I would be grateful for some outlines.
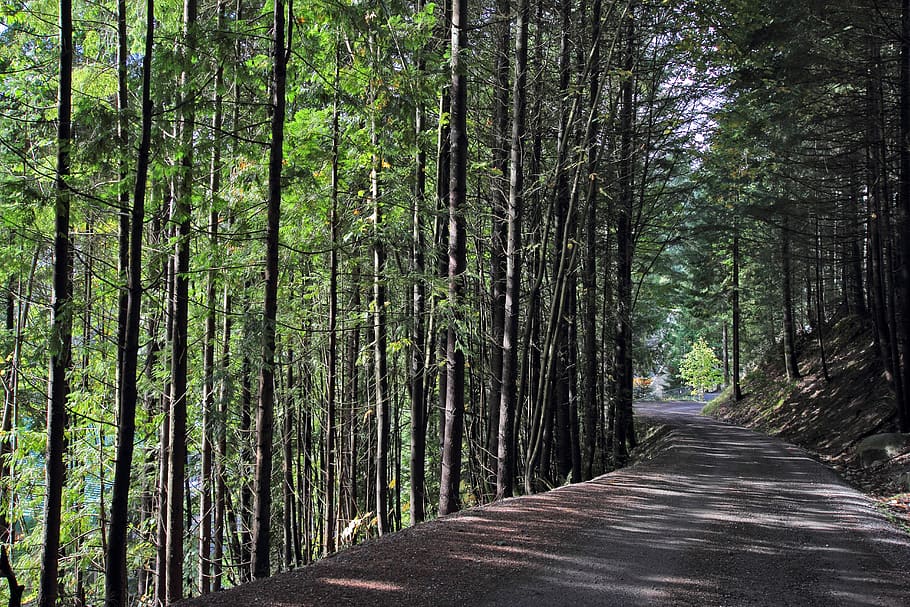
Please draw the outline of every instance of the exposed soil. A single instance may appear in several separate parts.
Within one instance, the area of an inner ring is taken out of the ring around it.
[[[314,565],[228,591],[181,603],[185,607],[343,605],[694,605],[786,605],[813,606],[910,604],[910,539],[890,525],[867,497],[843,484],[836,475],[794,446],[699,415],[691,404],[642,405],[639,410],[658,431],[646,444],[652,459],[586,483],[479,507],[360,545]]]
[[[850,484],[873,497],[898,520],[910,528],[910,451],[897,455],[889,461],[864,468],[856,452],[856,444],[868,435],[896,431],[894,396],[888,385],[871,336],[871,329],[856,318],[848,317],[825,329],[825,344],[829,377],[825,378],[822,369],[816,333],[798,335],[797,350],[802,377],[792,381],[787,379],[781,352],[771,352],[766,360],[743,379],[744,400],[734,404],[727,393],[708,408],[717,417],[776,436],[805,448],[814,456],[835,469]]]

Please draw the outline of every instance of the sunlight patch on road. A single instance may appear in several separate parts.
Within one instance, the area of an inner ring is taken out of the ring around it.
[[[340,578],[322,578],[321,581],[327,584],[335,586],[346,587],[372,591],[395,592],[401,592],[404,588],[400,585],[377,580],[364,580]]]

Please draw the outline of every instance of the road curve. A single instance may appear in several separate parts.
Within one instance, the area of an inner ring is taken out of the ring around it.
[[[651,460],[588,482],[470,510],[358,546],[312,566],[185,603],[189,606],[259,605],[273,607],[312,605],[475,605],[634,606],[645,605],[740,606],[910,606],[910,538],[890,525],[866,497],[843,484],[833,473],[791,445],[698,415],[696,405],[672,403],[639,405],[638,414],[672,427],[667,447]]]

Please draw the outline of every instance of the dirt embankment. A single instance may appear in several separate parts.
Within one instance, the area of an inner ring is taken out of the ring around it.
[[[886,380],[869,327],[855,318],[848,317],[825,329],[825,350],[829,379],[824,378],[817,333],[802,334],[796,339],[801,379],[788,380],[783,364],[782,347],[769,353],[761,364],[743,378],[744,399],[736,404],[727,392],[708,406],[706,412],[720,418],[776,436],[805,448],[836,469],[849,482],[865,492],[879,497],[899,514],[907,510],[910,472],[910,453],[900,453],[887,460],[864,466],[857,452],[857,444],[870,435],[896,431],[894,396]]]

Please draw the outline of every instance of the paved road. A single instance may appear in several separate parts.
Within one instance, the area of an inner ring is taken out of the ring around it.
[[[641,404],[637,413],[674,427],[667,440],[672,446],[650,461],[585,483],[476,509],[357,547],[312,566],[192,605],[478,605],[635,606],[644,605],[741,606],[910,606],[910,539],[890,526],[863,495],[843,485],[834,474],[798,450],[779,441],[696,415],[697,404]]]

